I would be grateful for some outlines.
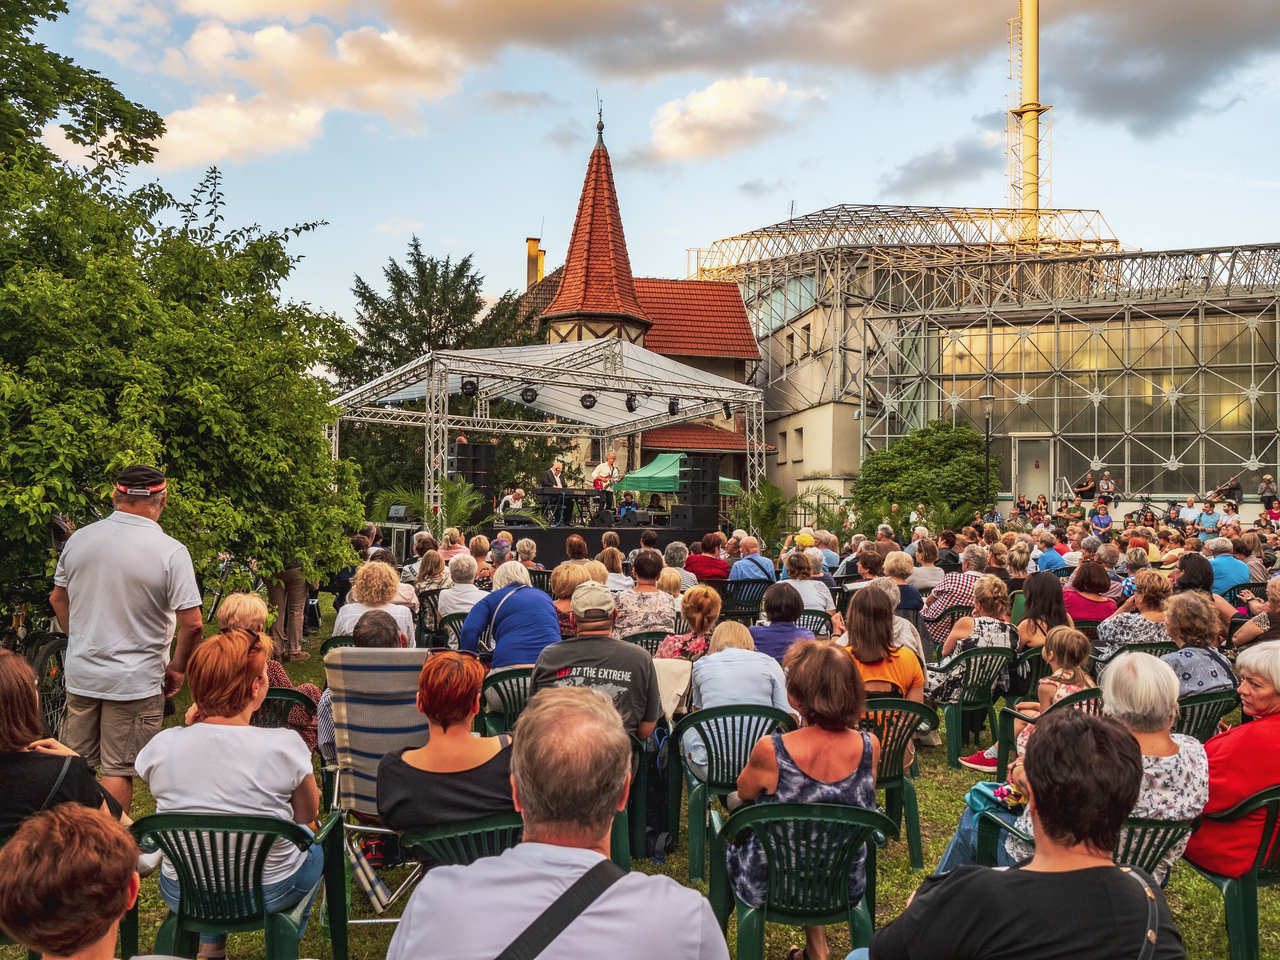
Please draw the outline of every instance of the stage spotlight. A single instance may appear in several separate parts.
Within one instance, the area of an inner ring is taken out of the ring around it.
[[[668,409],[669,415],[675,416],[679,410],[679,404],[677,399],[671,398],[668,403]]]
[[[461,388],[461,392],[463,396],[470,398],[475,397],[478,393],[478,381],[471,378],[462,379]]]
[[[531,386],[525,386],[520,393],[521,400],[527,404],[532,404],[537,400],[538,394],[536,389]]]
[[[723,404],[723,408],[724,418],[727,420],[731,420],[733,415],[732,414],[732,410],[730,404],[726,402]]]
[[[637,411],[639,404],[639,400],[636,394],[631,393],[626,396],[625,403],[627,411],[633,413]]]
[[[597,399],[592,393],[584,393],[580,399],[580,403],[583,408],[589,410],[593,408],[596,405]]]

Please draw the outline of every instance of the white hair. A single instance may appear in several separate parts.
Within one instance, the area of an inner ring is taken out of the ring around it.
[[[817,578],[821,578],[825,564],[825,559],[822,550],[817,547],[809,547],[802,551],[803,555],[810,561],[812,574]]]
[[[864,588],[871,589],[877,589],[889,597],[895,610],[898,606],[901,600],[900,587],[889,577],[882,576],[873,579],[866,584]]]
[[[1179,681],[1176,674],[1170,666],[1155,656],[1141,652],[1120,653],[1106,669],[1101,680],[1104,712],[1134,732],[1153,733],[1167,730],[1178,714]]]
[[[1214,556],[1232,554],[1232,543],[1230,539],[1223,537],[1215,537],[1206,542],[1205,547],[1206,552]]]
[[[987,550],[977,543],[966,546],[962,554],[962,562],[975,572],[982,572],[986,569],[988,558]]]
[[[536,542],[529,538],[523,538],[516,542],[516,554],[520,560],[532,560],[536,555]]]
[[[927,527],[923,526],[917,526],[913,529],[913,533],[917,539],[927,538],[929,535],[929,531]]]
[[[522,563],[509,561],[501,564],[494,571],[492,581],[493,590],[498,590],[513,584],[522,584],[526,586],[531,586],[531,580],[528,570]]]
[[[449,561],[449,571],[451,579],[456,583],[468,584],[473,583],[478,569],[476,561],[470,554],[458,554]]]
[[[1247,647],[1239,653],[1236,662],[1236,674],[1247,672],[1265,679],[1275,690],[1280,691],[1280,640],[1273,640],[1260,643],[1256,643]]]
[[[748,531],[741,529],[736,529],[732,532],[731,536],[741,541],[748,537]]]
[[[876,530],[877,537],[883,537],[892,538],[894,535],[893,527],[888,524],[880,524]]]

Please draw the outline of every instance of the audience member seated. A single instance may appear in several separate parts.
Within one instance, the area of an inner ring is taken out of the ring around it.
[[[99,960],[114,957],[120,921],[138,899],[138,847],[129,831],[111,815],[73,803],[62,803],[30,817],[0,851],[0,929],[17,943],[45,957],[73,960]]]
[[[1239,654],[1235,666],[1240,679],[1238,687],[1243,713],[1252,720],[1216,735],[1205,744],[1209,769],[1209,798],[1202,813],[1222,813],[1261,790],[1280,784],[1280,640],[1253,644]],[[1233,823],[1202,819],[1185,850],[1187,858],[1206,870],[1232,877],[1241,876],[1252,867],[1260,846],[1265,810],[1259,810]]]
[[[12,833],[24,819],[41,810],[65,803],[72,803],[103,810],[118,819],[123,815],[119,803],[100,786],[87,762],[55,739],[45,737],[38,697],[36,678],[25,658],[11,651],[0,648],[0,782],[6,786],[0,797],[0,844]]]
[[[658,590],[674,598],[680,598],[684,589],[684,577],[685,571],[667,566],[664,562],[664,567],[654,582]]]
[[[392,616],[386,612],[377,610],[364,613],[351,632],[353,646],[359,648],[393,648],[407,646],[407,641]],[[332,710],[331,689],[326,687],[320,697],[316,712],[317,748],[324,760],[331,764],[336,762],[335,732]]]
[[[1038,570],[1044,572],[1053,572],[1068,565],[1063,559],[1063,555],[1057,551],[1058,538],[1053,532],[1044,532],[1039,535],[1038,542],[1042,551],[1037,562]]]
[[[919,590],[908,582],[914,568],[910,556],[901,551],[893,551],[885,559],[883,565],[883,574],[891,579],[898,587],[900,600],[896,612],[906,611],[911,612],[923,611],[924,601]]]
[[[895,643],[893,627],[895,619],[891,599],[879,589],[864,589],[856,592],[851,601],[848,628],[849,650],[857,662],[867,692],[893,692],[898,696],[922,703],[925,680],[921,657],[908,647]]]
[[[1229,689],[1235,685],[1235,677],[1230,662],[1216,650],[1220,636],[1221,623],[1213,606],[1204,594],[1196,591],[1187,591],[1171,597],[1166,604],[1166,627],[1169,637],[1178,647],[1176,651],[1165,654],[1162,658],[1174,671],[1178,678],[1181,697],[1223,689]]]
[[[690,555],[685,564],[685,569],[694,574],[698,581],[727,579],[729,575],[729,567],[727,562],[718,556],[719,540],[715,533],[709,533],[703,536],[701,543],[701,553]]]
[[[714,588],[700,584],[685,593],[681,605],[681,611],[688,631],[681,634],[670,634],[661,641],[655,654],[657,658],[682,658],[695,661],[706,652],[712,632],[719,618],[722,605],[721,597]]]
[[[774,566],[771,560],[761,554],[758,538],[749,536],[740,539],[740,558],[731,565],[729,578],[731,581],[753,579],[772,581],[776,579]]]
[[[438,543],[433,535],[427,531],[420,531],[414,534],[412,545],[412,552],[414,556],[414,560],[404,565],[401,570],[401,580],[407,582],[415,582],[418,577],[422,559],[428,551],[438,551]]]
[[[1008,549],[1003,543],[998,541],[987,545],[989,557],[985,573],[996,576],[1005,582],[1012,589],[1010,585],[1010,574],[1007,567]]]
[[[565,541],[565,555],[568,562],[583,564],[589,562],[589,549],[585,540],[580,534],[570,534]]]
[[[1025,603],[1023,617],[1018,626],[1020,649],[1042,646],[1049,631],[1057,626],[1073,625],[1072,619],[1066,611],[1062,582],[1055,574],[1044,572],[1031,574],[1026,580],[1023,589]]]
[[[882,575],[885,560],[873,546],[866,546],[858,555],[856,561],[856,571],[861,582],[865,583]]]
[[[1151,569],[1143,569],[1134,578],[1134,593],[1124,602],[1116,613],[1099,624],[1096,652],[1099,657],[1108,657],[1126,645],[1168,642],[1170,638],[1166,626],[1165,604],[1171,593],[1169,581],[1165,576]]]
[[[975,960],[994,957],[1087,957],[1091,960],[1128,960],[1139,953],[1148,932],[1154,939],[1156,960],[1173,960],[1186,956],[1161,890],[1146,877],[1117,869],[1112,858],[1123,820],[1131,814],[1145,776],[1139,744],[1127,730],[1114,721],[1068,709],[1046,717],[1030,743],[1025,761],[1014,766],[1020,789],[1025,793],[1037,843],[1033,859],[1017,870],[994,870],[967,864],[927,877],[903,913],[874,934],[869,953],[878,960]],[[1147,924],[1149,901],[1158,907],[1154,931]],[[853,960],[864,960],[869,954],[862,950],[852,953]],[[945,865],[957,844],[958,835],[944,860]]]
[[[592,579],[590,573],[585,564],[566,561],[556,566],[552,572],[550,582],[554,606],[556,610],[561,637],[573,636],[576,630],[572,615],[571,600],[573,592],[579,585]]]
[[[1233,587],[1250,582],[1251,575],[1247,564],[1233,555],[1233,545],[1231,540],[1225,537],[1215,537],[1205,542],[1205,552],[1213,572],[1212,592],[1221,595]]]
[[[156,813],[231,814],[274,817],[305,825],[316,819],[320,794],[312,770],[311,750],[289,729],[250,726],[250,717],[262,705],[269,687],[266,664],[271,652],[270,639],[242,630],[233,630],[207,638],[192,652],[185,677],[202,719],[192,726],[163,729],[139,752],[135,766],[156,800]],[[265,909],[274,912],[290,909],[307,897],[320,878],[323,862],[321,847],[312,846],[303,851],[288,841],[276,840],[267,856],[263,872]],[[180,890],[175,870],[167,861],[162,867],[159,882],[161,896],[172,911],[178,909]],[[201,934],[201,956],[225,956],[225,935]],[[373,562],[369,566],[395,571],[385,564]],[[303,928],[311,907],[309,902],[303,914]]]
[[[512,554],[512,548],[509,542],[500,536],[491,541],[488,555],[492,565],[490,576],[492,576],[492,571],[495,570],[503,564],[513,559]]]
[[[983,574],[987,560],[987,551],[975,543],[965,547],[961,560],[961,572],[946,574],[930,594],[923,615],[933,645],[940,645],[946,641],[949,631],[949,626],[941,614],[949,608],[955,606],[971,606],[974,601],[974,584]]]
[[[907,579],[907,583],[921,591],[932,590],[938,586],[944,577],[944,573],[936,564],[939,552],[937,547],[933,540],[927,538],[917,541],[914,557],[917,565]]]
[[[1063,595],[1065,607],[1073,622],[1081,620],[1102,621],[1116,612],[1117,608],[1116,602],[1107,596],[1111,581],[1102,563],[1085,559],[1075,571],[1072,584],[1064,588]]]
[[[757,651],[748,628],[737,622],[727,621],[718,625],[712,635],[707,654],[693,664],[690,701],[694,710],[733,705],[771,706],[786,712],[795,713],[787,698],[786,680],[779,662],[767,654]],[[698,777],[705,777],[707,757],[705,742],[694,731],[685,732],[683,743],[684,757]]]
[[[1011,593],[1023,589],[1031,567],[1031,547],[1026,543],[1017,540],[1008,550],[1006,561],[1009,577],[1007,585]]]
[[[681,577],[681,592],[687,591],[698,583],[698,579],[692,571],[685,568],[690,555],[688,547],[679,541],[674,541],[667,545],[664,551],[664,561],[666,566],[677,569]]]
[[[882,576],[874,579],[865,585],[865,590],[854,591],[859,593],[871,590],[882,592],[890,601],[896,614],[892,617],[892,629],[893,643],[911,650],[919,657],[922,663],[927,661],[921,636],[912,622],[896,612],[900,604],[900,588],[891,578]],[[845,643],[848,639],[847,634],[840,642]]]
[[[1222,622],[1223,629],[1227,627],[1232,617],[1236,615],[1236,609],[1222,597],[1213,591],[1213,572],[1209,561],[1204,557],[1194,553],[1188,553],[1180,558],[1176,566],[1169,574],[1174,595],[1189,591],[1199,592],[1212,602]]]
[[[957,620],[942,646],[940,661],[935,671],[931,671],[926,683],[926,694],[933,703],[954,703],[959,696],[961,677],[959,673],[946,671],[954,654],[983,647],[1004,647],[1017,650],[1018,633],[1009,621],[1010,601],[1004,582],[993,576],[981,576],[973,589],[974,614]],[[1008,688],[1008,676],[1003,676],[996,685],[997,692]]]
[[[827,612],[832,618],[834,636],[844,632],[843,622],[837,610],[830,590],[824,582],[812,578],[812,564],[809,558],[798,550],[787,557],[786,566],[788,576],[787,581],[799,593],[806,610],[819,610]]]
[[[610,546],[602,550],[598,559],[604,566],[607,572],[605,583],[606,587],[617,592],[631,589],[635,584],[634,579],[623,572],[623,553],[616,547]]]
[[[796,621],[804,611],[804,601],[792,583],[780,582],[772,585],[766,589],[763,599],[764,616],[768,623],[749,627],[757,651],[764,653],[781,663],[787,650],[798,640],[814,639],[814,634],[810,630],[798,627]]]
[[[492,576],[493,567],[488,557],[490,549],[490,542],[488,538],[482,535],[477,535],[472,537],[468,544],[470,554],[476,564],[476,578]]]
[[[630,785],[631,743],[607,697],[595,690],[569,688],[542,691],[533,696],[517,722],[511,760],[514,803],[524,820],[523,842],[494,857],[481,858],[468,866],[438,866],[428,872],[412,894],[390,944],[386,960],[417,960],[424,957],[493,957],[505,954],[529,926],[590,869],[622,873],[607,862],[614,815],[625,806]],[[672,960],[728,960],[727,946],[706,898],[666,877],[633,872],[624,874],[585,907],[554,941],[554,956],[592,958],[624,955]],[[538,950],[528,949],[510,955],[533,956]],[[593,585],[578,589],[597,593]],[[599,588],[610,603],[609,591]]]
[[[661,712],[661,700],[652,658],[643,647],[611,637],[616,606],[612,592],[600,584],[588,581],[575,588],[571,600],[576,634],[544,649],[535,665],[530,686],[530,694],[547,687],[596,687],[611,698],[628,732],[643,740],[652,733]]]
[[[1094,681],[1087,672],[1092,647],[1088,637],[1071,627],[1059,626],[1049,632],[1042,649],[1042,656],[1049,673],[1039,681],[1034,700],[1017,702],[1014,709],[1026,716],[1037,717],[1047,712],[1052,705],[1073,694],[1096,687]],[[961,765],[987,773],[994,773],[998,769],[997,750],[994,745],[985,751],[960,760]],[[1016,718],[1014,724],[1016,754],[1022,756],[1035,725]]]
[[[1252,618],[1240,627],[1231,639],[1234,645],[1238,650],[1253,643],[1280,639],[1280,577],[1267,580],[1265,604],[1248,591],[1241,592],[1240,599],[1247,601]]]
[[[532,588],[528,569],[518,563],[503,563],[494,570],[492,591],[484,594],[470,610],[462,626],[459,649],[475,652],[482,637],[488,631],[492,637],[493,644],[491,667],[496,668],[533,664],[545,646],[559,642],[561,635],[555,606],[546,592]]]
[[[636,633],[655,631],[674,632],[677,607],[673,598],[656,587],[655,582],[664,569],[662,557],[656,550],[646,548],[637,552],[632,562],[632,566],[635,582],[632,588],[619,591],[615,597],[617,615],[614,624],[614,637],[623,638]]]
[[[832,573],[827,570],[824,563],[824,551],[820,548],[816,546],[807,548],[802,551],[805,557],[810,561],[810,578],[825,585],[833,595],[837,590],[837,586]]]
[[[528,569],[537,570],[544,569],[542,565],[536,561],[537,546],[535,541],[526,537],[516,541],[515,550],[517,560]]]
[[[828,641],[800,641],[789,650],[783,662],[789,700],[803,720],[800,729],[759,739],[753,749],[747,765],[738,778],[738,795],[743,802],[780,803],[831,803],[876,809],[875,783],[880,744],[873,734],[855,729],[865,706],[865,690],[857,664],[846,651]],[[768,869],[761,843],[750,833],[742,843],[732,843],[725,849],[729,879],[738,898],[755,908],[764,906]],[[804,956],[818,958],[829,956],[824,926],[805,926]],[[850,903],[856,903],[865,891],[865,849],[855,858],[848,882]]]
[[[627,559],[633,562],[636,556],[641,550],[648,549],[658,551],[658,536],[656,531],[652,529],[644,529],[640,535],[640,542],[639,546],[629,552]]]
[[[956,549],[958,537],[954,531],[948,530],[941,530],[938,536],[938,552],[937,563],[950,565],[952,564],[961,563],[961,557]]]
[[[1238,542],[1233,541],[1233,555],[1245,563],[1249,573],[1249,582],[1261,583],[1267,581],[1269,577],[1261,538],[1254,532],[1245,532]]]
[[[415,616],[420,608],[416,589],[412,583],[406,582],[401,576],[393,603],[406,605]],[[400,570],[399,560],[391,549],[381,548],[370,552],[369,560],[378,561],[388,564],[394,569]]]
[[[367,561],[358,566],[348,600],[337,613],[332,630],[332,635],[350,635],[357,621],[367,612],[374,610],[384,610],[392,616],[407,639],[412,644],[415,635],[414,618],[408,607],[395,601],[400,582],[394,567],[377,561]],[[450,591],[440,593],[440,616],[454,611],[444,609],[444,599]]]
[[[384,756],[378,767],[377,800],[379,815],[386,827],[401,831],[463,821],[513,810],[510,780],[511,736],[473,737],[471,727],[478,713],[485,669],[478,659],[463,652],[439,651],[428,654],[419,678],[417,707],[429,720],[430,736],[422,747],[396,750]]]
[[[441,590],[446,589],[452,585],[452,581],[447,570],[443,556],[438,551],[432,550],[424,554],[419,562],[417,577],[414,584],[416,590],[420,593],[430,590]]]
[[[449,588],[442,590],[437,599],[437,608],[441,618],[460,613],[467,613],[488,594],[475,585],[477,566],[475,559],[469,554],[460,554],[449,561],[449,573],[452,584]]]
[[[443,530],[440,551],[442,557],[447,565],[457,555],[469,554],[463,535],[457,527],[450,527]]]

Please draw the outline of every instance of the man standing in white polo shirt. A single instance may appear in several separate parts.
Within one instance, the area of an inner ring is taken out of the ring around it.
[[[157,522],[167,500],[165,475],[151,466],[129,466],[116,480],[113,514],[78,530],[69,539],[58,561],[50,602],[68,637],[65,671],[68,709],[62,738],[91,765],[101,767],[101,784],[128,812],[133,792],[133,764],[138,752],[162,726],[164,699],[182,687],[188,655],[203,635],[202,600],[186,546],[165,534]],[[180,630],[173,658],[168,658],[176,624]]]

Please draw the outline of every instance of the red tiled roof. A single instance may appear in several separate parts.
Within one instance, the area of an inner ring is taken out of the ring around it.
[[[640,303],[653,324],[645,334],[645,347],[661,355],[718,356],[755,360],[759,359],[758,349],[738,286],[730,282],[650,278],[636,278],[634,284]]]
[[[653,449],[686,451],[703,450],[737,452],[746,452],[746,438],[744,434],[703,423],[686,423],[644,431],[641,437],[641,447]]]
[[[630,317],[646,323],[648,318],[637,298],[608,154],[601,135],[590,157],[579,205],[558,290],[542,316],[547,319],[578,314],[600,314]]]

